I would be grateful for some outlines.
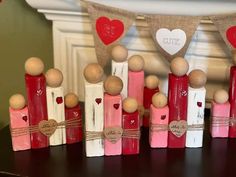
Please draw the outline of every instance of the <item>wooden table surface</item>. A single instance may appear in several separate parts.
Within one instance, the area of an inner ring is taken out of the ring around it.
[[[141,146],[140,155],[122,156],[106,157],[90,158],[86,158],[85,155],[83,143],[53,147],[37,150],[31,150],[19,152],[13,152],[11,148],[11,142],[8,126],[0,131],[0,176],[21,176],[44,177],[68,177],[72,176],[79,177],[95,177],[99,176],[104,177],[132,177],[161,176],[180,177],[184,176],[195,177],[232,177],[236,177],[236,139],[211,139],[207,131],[205,131],[204,140],[204,147],[195,149],[186,148],[184,149],[150,149],[148,142],[148,129],[142,129]]]

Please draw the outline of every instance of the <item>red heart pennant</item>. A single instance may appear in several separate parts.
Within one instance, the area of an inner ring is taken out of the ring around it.
[[[124,31],[124,25],[122,21],[116,19],[112,20],[111,20],[106,17],[102,16],[103,17],[99,17],[96,21],[96,30],[98,35],[102,41],[105,45],[109,45],[110,44],[116,40],[121,36]]]
[[[227,30],[226,35],[228,40],[235,49],[236,47],[236,26],[233,26],[231,27]]]

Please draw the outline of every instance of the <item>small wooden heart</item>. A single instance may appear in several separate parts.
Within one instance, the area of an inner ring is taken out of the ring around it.
[[[57,104],[62,104],[63,102],[63,98],[61,97],[57,97],[56,100]]]
[[[184,135],[187,130],[187,122],[185,120],[181,120],[179,121],[174,121],[170,122],[169,127],[170,131],[177,137],[179,138]]]
[[[48,120],[49,121],[45,120],[40,121],[38,127],[40,132],[46,136],[49,137],[56,131],[57,127],[57,125],[58,125],[56,121],[52,119]]]
[[[102,99],[100,98],[96,98],[95,100],[98,105],[101,103]]]
[[[118,104],[114,104],[113,107],[117,110],[119,108],[120,104],[116,103]]]
[[[197,106],[200,107],[202,107],[202,102],[197,102]]]
[[[115,143],[121,138],[123,133],[123,129],[120,127],[108,127],[110,128],[105,128],[104,131],[104,135],[107,140],[114,144]]]
[[[165,120],[166,119],[166,115],[161,115],[161,120]]]
[[[22,118],[26,123],[27,121],[27,116],[23,116]]]

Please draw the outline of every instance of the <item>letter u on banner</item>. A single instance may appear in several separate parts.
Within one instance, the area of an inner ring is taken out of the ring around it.
[[[92,22],[92,31],[94,36],[95,48],[98,62],[102,67],[106,66],[109,62],[110,56],[110,49],[115,45],[124,37],[136,18],[136,14],[132,12],[129,12],[124,10],[95,3],[86,1],[88,4],[88,12],[90,16],[90,18]]]
[[[185,54],[192,39],[193,34],[195,33],[196,29],[200,22],[201,18],[202,17],[196,16],[179,16],[157,15],[147,15],[146,17],[148,25],[149,25],[151,34],[156,44],[158,51],[169,61],[170,61],[175,57],[179,56],[183,58]]]

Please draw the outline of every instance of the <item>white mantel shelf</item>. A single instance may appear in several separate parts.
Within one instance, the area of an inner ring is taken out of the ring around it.
[[[84,79],[82,75],[83,69],[88,63],[97,61],[96,58],[90,20],[85,8],[86,4],[78,0],[26,0],[29,5],[38,10],[39,13],[43,13],[47,19],[53,22],[54,65],[54,66],[62,70],[65,78],[63,84],[66,92],[72,91],[78,94],[82,101],[84,98]],[[211,101],[214,90],[221,88],[227,88],[227,82],[229,75],[229,70],[231,63],[228,50],[215,27],[209,19],[203,19],[195,34],[185,57],[190,64],[190,69],[200,68],[206,71],[208,79],[207,90],[207,103]],[[210,1],[204,0],[193,1],[185,0],[115,0],[92,0],[98,2],[107,5],[126,9],[141,14],[146,13],[150,14],[155,13],[173,15],[200,15],[204,16],[220,14],[236,13],[236,2],[233,0],[212,0]],[[122,42],[129,50],[129,55],[136,54],[140,54],[144,56],[145,60],[145,69],[146,73],[153,73],[158,75],[162,81],[162,87],[166,92],[167,82],[167,75],[169,68],[159,55],[149,33],[146,21],[142,17],[137,19],[135,23],[122,41]]]

